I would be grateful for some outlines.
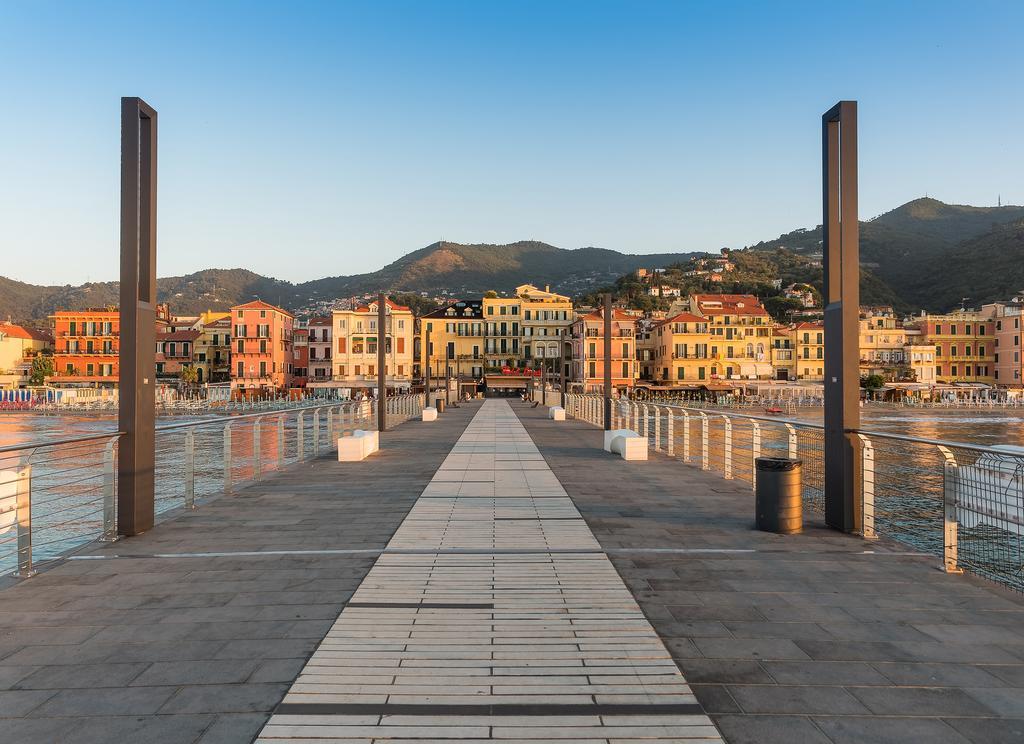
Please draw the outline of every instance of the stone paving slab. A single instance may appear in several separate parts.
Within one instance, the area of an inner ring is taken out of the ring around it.
[[[505,401],[485,401],[310,659],[259,736],[258,742],[448,741],[713,742],[722,741],[663,644],[618,575],[574,505]]]
[[[0,589],[0,743],[77,742],[172,744],[251,742],[335,621],[343,607],[463,431],[478,406],[451,409],[435,423],[407,422],[382,435],[382,451],[359,463],[340,463],[328,458],[309,461],[160,523],[148,534],[93,548],[24,582]]]
[[[753,530],[753,496],[749,484],[730,481],[654,452],[647,462],[626,462],[601,450],[602,431],[580,421],[552,422],[545,411],[516,403],[514,410],[690,683],[691,689],[730,743],[1024,742],[1024,598],[975,577],[944,575],[935,558],[918,556],[906,545],[885,540],[868,542],[826,529],[814,515],[806,514],[803,535],[779,536]]]

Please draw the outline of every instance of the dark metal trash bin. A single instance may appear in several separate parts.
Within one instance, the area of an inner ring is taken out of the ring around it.
[[[444,412],[445,408],[445,399],[442,397],[437,397],[434,402],[434,406],[439,413]]]
[[[783,534],[794,534],[802,531],[801,477],[802,461],[788,458],[762,457],[756,459],[756,529]]]

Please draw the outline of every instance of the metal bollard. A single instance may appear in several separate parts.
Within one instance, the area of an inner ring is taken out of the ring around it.
[[[278,469],[280,470],[284,468],[285,462],[285,427],[284,414],[277,417],[278,453]]]
[[[31,464],[27,464],[16,471],[17,562],[18,568],[14,575],[20,578],[29,578],[35,575],[32,552],[31,478],[32,468]]]
[[[708,416],[704,413],[700,411],[702,431],[702,459],[701,466],[703,470],[710,470],[709,453],[709,423]]]
[[[223,438],[223,475],[224,491],[226,494],[231,493],[232,483],[232,472],[231,474],[232,461],[231,450],[232,450],[231,427],[231,422],[227,422],[224,427]]]
[[[654,406],[654,451],[661,451],[661,410],[659,406]]]
[[[257,418],[254,422],[253,427],[253,480],[258,481],[262,478],[261,444],[261,419]]]
[[[674,421],[675,417],[673,409],[670,406],[667,410],[667,422],[666,420],[667,432],[666,436],[667,440],[667,456],[674,457]]]
[[[724,466],[723,470],[725,479],[733,479],[733,474],[732,457],[733,453],[732,440],[732,422],[730,417],[723,415],[724,425],[724,440],[723,444],[724,448]]]
[[[297,415],[296,432],[296,441],[297,461],[302,462],[304,459],[304,413],[300,411]]]
[[[751,420],[752,429],[751,434],[751,453],[752,457],[751,462],[751,475],[752,487],[756,493],[757,475],[756,461],[761,455],[761,431],[759,422]]]
[[[319,440],[320,430],[319,432],[320,427],[319,423],[320,417],[320,409],[316,409],[313,414],[312,424],[313,442],[312,446],[313,450],[313,457],[315,458],[319,456],[320,450]]]
[[[117,533],[116,518],[115,483],[116,479],[116,464],[114,450],[115,439],[111,439],[106,445],[104,449],[103,491],[104,495],[103,506],[103,532],[100,538],[101,542],[115,542],[120,538]]]
[[[683,458],[684,462],[690,462],[690,416],[688,412],[684,411],[682,412],[684,421],[683,440]]]
[[[861,444],[862,494],[862,520],[861,535],[866,539],[873,539],[877,538],[874,527],[875,515],[874,505],[875,487],[875,477],[874,454],[872,442],[868,437],[862,434],[857,434]]]
[[[958,465],[954,454],[946,447],[940,445],[938,449],[944,458],[943,479],[944,533],[943,569],[948,573],[962,573],[963,569],[958,567],[958,534],[957,501],[956,487],[958,474]]]
[[[184,506],[188,509],[195,509],[195,445],[194,432],[190,429],[186,429],[185,434],[185,487]]]

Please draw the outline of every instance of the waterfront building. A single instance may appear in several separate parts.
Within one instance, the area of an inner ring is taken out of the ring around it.
[[[995,380],[995,320],[992,315],[994,309],[990,306],[985,311],[963,310],[945,314],[923,314],[916,319],[916,325],[925,341],[934,347],[935,357],[935,378],[938,383],[973,383],[992,384]]]
[[[1019,390],[1024,387],[1024,349],[1021,342],[1024,337],[1024,296],[1018,296],[1005,303],[995,303],[983,306],[982,310],[990,312],[994,322],[995,340],[993,366],[993,378],[996,385],[1010,389]]]
[[[708,331],[712,338],[710,348],[711,365],[709,375],[712,379],[773,379],[770,352],[772,320],[756,296],[740,294],[696,294],[689,297],[690,313],[707,320]]]
[[[714,362],[710,351],[714,338],[711,334],[709,319],[690,313],[681,313],[655,324],[652,330],[654,379],[659,384],[685,385],[690,384],[695,385],[706,384],[711,378],[711,370]]]
[[[232,344],[231,391],[242,395],[259,394],[271,394],[285,391],[290,385],[293,372],[292,355],[294,316],[282,308],[258,300],[231,307],[231,317],[233,325]]]
[[[910,370],[905,351],[907,344],[906,332],[898,321],[892,307],[861,307],[858,332],[859,354],[859,367],[861,376],[880,375],[888,381],[908,381]]]
[[[824,381],[824,325],[820,323],[804,322],[795,325],[793,331],[793,342],[797,379],[804,381]]]
[[[200,334],[194,343],[193,363],[197,372],[197,380],[198,384],[228,382],[230,378],[230,367],[231,315],[227,313],[204,313],[199,316],[198,327]]]
[[[53,349],[53,338],[49,334],[29,327],[7,322],[0,322],[0,389],[14,389],[28,384],[33,360],[46,349]]]
[[[795,329],[789,326],[775,325],[771,329],[770,359],[774,373],[773,379],[780,381],[797,381],[797,364],[795,346]]]
[[[329,316],[318,316],[310,319],[308,323],[308,350],[307,381],[314,381],[320,383],[330,382],[333,373],[332,336],[333,318]]]
[[[332,312],[331,336],[333,340],[332,356],[332,374],[326,379],[316,376],[307,378],[307,388],[335,390],[343,394],[353,395],[360,392],[368,396],[377,386],[378,300],[374,300],[348,309],[337,309]],[[386,385],[394,390],[406,390],[412,385],[414,318],[411,309],[386,299]],[[318,340],[317,348],[323,343]]]
[[[459,300],[427,313],[420,319],[420,330],[421,368],[428,364],[431,376],[436,379],[448,375],[461,379],[482,380],[486,363],[484,352],[486,337],[482,300]],[[429,346],[426,340],[429,330]]]
[[[185,330],[176,330],[159,334],[156,338],[156,373],[158,380],[165,381],[179,379],[183,369],[193,366],[195,360],[196,342],[202,336],[202,331],[189,328]],[[196,383],[201,383],[209,380],[199,380],[200,373],[198,369]]]
[[[107,307],[82,310],[58,310],[51,318],[54,324],[54,361],[55,375],[49,380],[52,385],[73,387],[117,387],[119,368],[119,310]],[[158,317],[158,328],[163,325],[165,319]]]
[[[297,388],[304,388],[307,382],[308,368],[308,358],[309,346],[308,341],[309,331],[307,327],[295,327],[293,334],[292,363],[293,368],[292,387]]]
[[[547,285],[543,291],[529,284],[516,287],[515,294],[521,300],[522,322],[522,346],[524,362],[535,369],[545,365],[549,374],[559,375],[568,372],[565,368],[566,352],[565,333],[573,318],[573,304],[570,297],[551,292]]]
[[[572,377],[574,390],[587,393],[599,393],[603,391],[605,358],[603,337],[604,319],[602,311],[596,310],[579,316],[571,325],[570,334],[572,349]],[[635,340],[637,317],[616,307],[613,312],[612,329],[612,356],[610,361],[613,387],[621,392],[626,391],[634,386],[638,368],[636,357]]]
[[[523,367],[523,357],[520,344],[521,328],[521,300],[517,297],[509,298],[484,296],[482,303],[485,325],[485,360],[488,367],[499,370],[504,368],[517,369]]]

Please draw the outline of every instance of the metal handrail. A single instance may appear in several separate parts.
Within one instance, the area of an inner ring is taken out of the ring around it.
[[[116,431],[78,437],[55,440],[47,440],[31,441],[23,444],[11,445],[0,447],[0,454],[25,450],[62,445],[102,440],[123,436],[126,432]]]

